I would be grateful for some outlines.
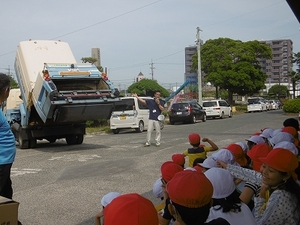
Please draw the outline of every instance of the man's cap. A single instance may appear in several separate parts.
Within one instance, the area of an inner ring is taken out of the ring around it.
[[[228,145],[226,149],[228,149],[234,156],[236,162],[241,166],[246,166],[247,164],[247,160],[245,156],[244,152],[240,145],[236,144],[232,144]]]
[[[190,144],[194,145],[199,144],[200,144],[200,139],[201,139],[200,135],[196,133],[193,133],[188,136]]]
[[[208,204],[211,200],[213,193],[213,187],[211,183],[208,179],[203,173],[189,170],[187,170],[176,173],[171,181],[167,183],[167,187],[166,188],[170,198],[172,202],[176,203],[182,206],[189,208],[199,208]]]
[[[248,151],[248,147],[246,143],[244,142],[236,142],[236,144],[240,145],[244,152],[247,152]]]
[[[298,155],[298,149],[295,145],[295,144],[288,141],[283,141],[278,143],[273,147],[276,148],[281,148],[286,149],[292,152],[293,154]]]
[[[282,131],[282,128],[277,128],[279,129],[275,129],[272,134],[272,138],[273,137],[277,134]]]
[[[252,149],[247,152],[247,155],[251,158],[252,162],[252,165],[254,170],[259,172],[260,170],[261,165],[263,164],[259,158],[264,157],[266,157],[270,151],[269,145],[260,143],[252,147]]]
[[[183,154],[173,154],[172,157],[172,161],[177,164],[181,166],[183,166],[185,163],[185,156],[184,158]]]
[[[271,145],[273,146],[279,143],[279,142],[286,141],[293,143],[294,143],[294,138],[290,133],[284,132],[278,132],[276,135],[269,139],[268,139]]]
[[[107,225],[158,225],[158,218],[157,213],[155,207],[151,201],[144,197],[136,193],[132,193],[128,194],[125,194],[118,197],[113,200],[104,210],[104,224]]]
[[[252,142],[256,144],[263,143],[265,143],[264,139],[263,138],[263,137],[255,135],[252,136],[248,139],[245,140],[248,141]]]
[[[115,198],[121,195],[119,192],[110,192],[106,194],[102,197],[101,201],[101,205],[104,207],[105,207]]]
[[[274,131],[275,130],[271,128],[267,128],[265,129],[264,129],[260,135],[261,137],[266,138],[271,138]]]
[[[290,134],[294,137],[298,137],[298,132],[294,127],[290,126],[285,126],[287,127],[282,128],[281,132],[286,132]]]
[[[200,165],[202,167],[209,169],[215,167],[217,167],[217,162],[215,158],[211,156],[209,157],[208,157],[202,162],[204,163],[198,163],[198,165]]]
[[[233,192],[236,188],[233,178],[229,171],[221,168],[211,168],[204,173],[205,176],[209,179],[213,186],[213,194],[212,198],[217,199],[222,199],[227,197],[233,193]]]
[[[234,155],[227,149],[221,149],[216,152],[215,152],[211,155],[214,159],[222,161],[226,163],[227,164],[235,165],[239,165],[235,160]]]
[[[178,164],[173,162],[174,161],[168,161],[164,163],[163,163],[161,167],[161,174],[163,179],[167,182],[169,182],[177,172],[179,172],[183,170],[183,168],[179,165]]]
[[[291,174],[295,181],[296,179],[297,181],[297,175],[295,171],[299,164],[296,156],[291,151],[281,148],[275,148],[270,151],[266,157],[259,158],[262,162],[271,167],[279,171],[283,172],[287,172]]]
[[[162,188],[162,184],[163,185],[161,181],[161,178],[160,178],[156,180],[153,186],[153,193],[156,198],[160,198],[160,199],[164,197],[164,192]]]

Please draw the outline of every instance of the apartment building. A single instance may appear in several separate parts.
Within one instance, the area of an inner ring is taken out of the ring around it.
[[[196,83],[198,82],[198,76],[197,71],[191,71],[192,61],[192,56],[197,53],[197,47],[196,45],[194,46],[190,46],[185,48],[185,80],[189,79]]]
[[[259,59],[259,61],[263,71],[267,74],[268,77],[266,82],[269,83],[288,83],[289,81],[288,75],[291,70],[292,72],[292,68],[293,66],[291,61],[291,57],[293,54],[293,44],[292,40],[288,39],[282,39],[277,40],[272,40],[260,41],[260,43],[263,43],[269,45],[272,50],[272,59],[265,59],[263,58]]]

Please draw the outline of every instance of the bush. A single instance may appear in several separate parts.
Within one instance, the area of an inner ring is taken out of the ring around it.
[[[240,112],[244,111],[247,111],[247,105],[236,105],[235,108],[236,106],[236,111],[242,111]]]
[[[289,113],[299,113],[300,111],[300,99],[290,99],[292,100],[288,100],[284,102],[283,108],[284,112]]]

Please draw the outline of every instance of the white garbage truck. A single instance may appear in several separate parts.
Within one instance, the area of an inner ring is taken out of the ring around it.
[[[102,74],[95,65],[87,63],[77,63],[68,43],[59,41],[49,40],[31,40],[20,42],[17,48],[15,62],[15,71],[20,90],[14,91],[7,101],[12,101],[17,103],[8,103],[13,106],[6,109],[6,117],[16,138],[19,143],[19,148],[35,148],[38,140],[45,139],[52,143],[58,139],[65,138],[67,143],[72,145],[83,143],[87,120],[109,119],[114,106],[114,103],[120,101],[111,82],[107,79],[106,74]]]

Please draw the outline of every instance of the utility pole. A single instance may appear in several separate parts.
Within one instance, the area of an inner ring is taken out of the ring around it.
[[[155,67],[153,65],[152,58],[151,60],[150,66],[151,72],[151,76],[153,81],[154,79],[154,71]]]
[[[196,39],[197,46],[198,62],[198,102],[201,106],[202,104],[202,82],[201,65],[201,59],[200,50],[201,42],[200,35],[200,31],[202,31],[198,26],[197,29],[197,41]]]

